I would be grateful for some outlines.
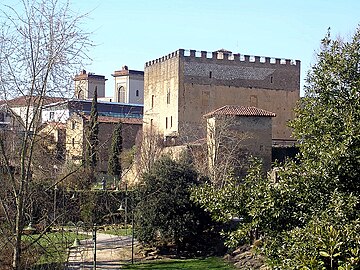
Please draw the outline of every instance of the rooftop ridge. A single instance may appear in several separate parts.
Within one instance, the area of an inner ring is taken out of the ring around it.
[[[233,62],[259,63],[263,64],[280,65],[293,66],[299,68],[301,60],[293,60],[284,58],[280,58],[261,56],[249,55],[237,53],[233,53],[229,51],[223,49],[212,52],[180,49],[178,50],[154,60],[149,61],[145,63],[145,68],[153,65],[157,63],[160,63],[172,58],[177,57],[187,57],[200,59],[215,60],[219,60]]]
[[[269,117],[275,117],[276,115],[275,113],[262,109],[252,106],[229,105],[228,105],[225,105],[221,107],[204,115],[205,119],[206,118],[218,115],[224,115],[243,116],[248,116]]]

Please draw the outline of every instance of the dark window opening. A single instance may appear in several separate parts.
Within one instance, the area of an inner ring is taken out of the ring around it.
[[[167,104],[170,104],[170,89],[168,89],[167,92]]]
[[[212,71],[210,71],[209,74],[209,78],[212,78]]]
[[[139,95],[139,90],[136,90],[136,97],[140,96]]]

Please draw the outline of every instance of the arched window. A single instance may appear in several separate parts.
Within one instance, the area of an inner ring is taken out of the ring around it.
[[[125,88],[122,86],[121,85],[118,89],[118,102],[125,102]]]

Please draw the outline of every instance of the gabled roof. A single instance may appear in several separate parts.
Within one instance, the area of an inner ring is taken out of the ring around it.
[[[222,107],[215,110],[204,115],[204,117],[208,118],[210,117],[222,115],[237,116],[245,116],[266,117],[275,117],[276,115],[275,113],[258,108],[254,107],[243,106],[235,105],[226,105]]]
[[[13,107],[24,107],[29,105],[33,105],[34,103],[38,102],[39,97],[38,96],[34,96],[24,95],[26,96],[22,96],[9,100],[0,100],[0,105],[3,104],[8,104],[8,106]],[[43,97],[44,101],[43,104],[46,105],[52,103],[58,102],[66,100],[66,98],[60,97]]]

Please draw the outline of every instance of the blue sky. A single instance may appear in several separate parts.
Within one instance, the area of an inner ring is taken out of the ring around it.
[[[354,0],[214,0],[76,0],[72,0],[72,6],[75,11],[82,13],[91,11],[85,25],[87,30],[94,31],[92,38],[97,46],[90,50],[90,56],[94,61],[84,69],[100,75],[104,75],[109,79],[107,83],[107,94],[111,95],[113,88],[113,78],[111,74],[126,64],[131,69],[143,70],[145,62],[163,56],[180,48],[211,51],[224,48],[235,53],[293,59],[298,59],[302,61],[301,81],[303,82],[310,65],[316,61],[314,56],[320,45],[320,41],[325,35],[329,26],[333,36],[350,37],[360,22],[360,0]]]

